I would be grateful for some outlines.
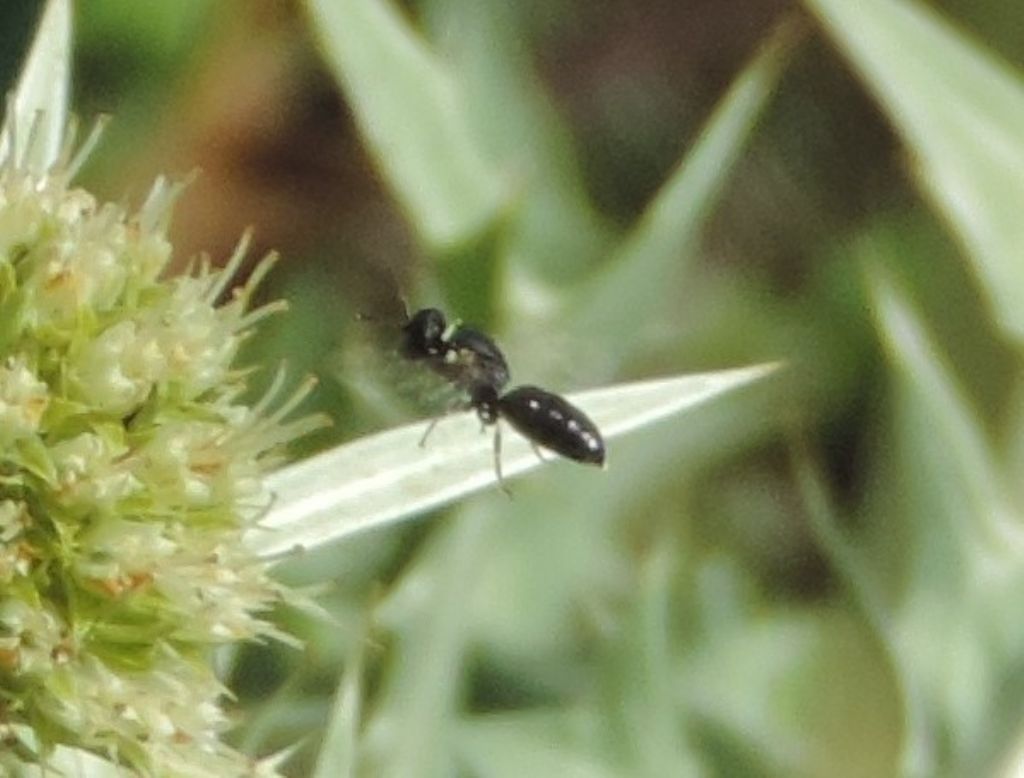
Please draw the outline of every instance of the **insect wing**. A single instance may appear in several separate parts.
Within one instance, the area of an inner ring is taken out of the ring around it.
[[[438,368],[448,380],[466,390],[471,392],[478,386],[489,386],[500,392],[509,381],[510,374],[504,355],[491,338],[476,329],[465,327],[459,327],[448,340],[448,353],[443,368]]]

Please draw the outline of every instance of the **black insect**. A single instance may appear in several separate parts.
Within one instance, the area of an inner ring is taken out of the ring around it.
[[[497,479],[504,489],[501,471],[501,440],[499,419],[503,419],[532,443],[540,457],[540,446],[578,462],[604,466],[605,446],[598,428],[582,411],[560,396],[534,386],[521,386],[504,393],[510,374],[504,355],[491,338],[476,329],[460,325],[449,326],[442,311],[430,308],[415,312],[404,326],[401,353],[408,359],[425,363],[429,368],[466,394],[468,407],[474,409],[484,426],[495,426],[494,460]],[[421,441],[423,446],[437,420],[428,426]]]

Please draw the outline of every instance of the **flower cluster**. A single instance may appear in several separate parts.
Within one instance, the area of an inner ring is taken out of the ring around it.
[[[44,762],[49,746],[63,744],[98,752],[145,775],[219,776],[250,774],[256,767],[219,740],[228,722],[219,704],[224,691],[209,669],[209,652],[219,644],[274,634],[260,614],[289,595],[239,540],[267,504],[260,477],[279,444],[308,430],[315,421],[282,422],[304,392],[271,411],[281,380],[255,408],[242,403],[246,372],[232,366],[240,345],[256,320],[281,306],[250,307],[251,294],[270,262],[261,263],[241,288],[229,288],[245,254],[245,240],[222,271],[202,263],[180,277],[163,278],[172,250],[164,233],[178,188],[159,180],[141,209],[133,216],[70,185],[67,158],[44,174],[32,173],[9,153],[0,162],[0,737],[9,747],[0,749],[0,773],[26,761]]]

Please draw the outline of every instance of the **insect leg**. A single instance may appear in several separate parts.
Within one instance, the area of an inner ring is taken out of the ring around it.
[[[442,418],[439,416],[431,420],[419,442],[419,448],[425,448],[426,442],[428,437]]]
[[[512,493],[505,483],[503,477],[501,467],[501,438],[500,423],[496,423],[495,427],[493,452],[494,454],[494,466],[498,484],[500,489],[511,499]]]

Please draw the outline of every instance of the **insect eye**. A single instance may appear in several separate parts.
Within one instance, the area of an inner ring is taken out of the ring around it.
[[[417,359],[436,355],[444,350],[442,338],[447,325],[443,313],[436,309],[424,309],[415,313],[403,327],[404,339],[402,350],[407,357]]]
[[[421,328],[424,338],[428,341],[435,341],[441,339],[447,325],[444,315],[436,309],[426,309],[418,314],[422,316]]]

